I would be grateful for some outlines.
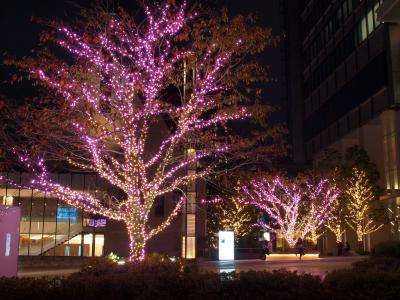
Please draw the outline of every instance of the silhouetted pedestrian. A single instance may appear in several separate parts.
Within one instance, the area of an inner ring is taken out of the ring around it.
[[[300,238],[299,237],[295,245],[296,257],[298,253],[300,256],[300,261],[303,255],[304,256],[305,253],[303,240]]]

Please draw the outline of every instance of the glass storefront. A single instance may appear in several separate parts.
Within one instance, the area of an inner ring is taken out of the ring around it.
[[[26,190],[12,188],[0,183],[0,205],[12,205],[21,207],[19,255],[30,256],[103,256],[104,236],[103,227],[91,226],[91,216],[76,208],[71,207],[61,202],[57,199],[48,194]],[[70,175],[70,182],[89,182],[93,183],[93,176],[89,175]],[[20,174],[19,183],[23,180],[22,175]],[[11,174],[15,177],[19,174]],[[91,176],[88,180],[87,176]],[[84,184],[81,188],[85,188]]]

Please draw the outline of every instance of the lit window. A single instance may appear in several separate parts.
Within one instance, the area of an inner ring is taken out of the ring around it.
[[[362,36],[361,34],[362,40],[363,42],[367,37],[368,36],[367,31],[367,19],[364,17],[361,21],[361,30]]]
[[[373,9],[369,10],[367,17],[368,17],[368,34],[371,34],[373,32],[374,28],[374,21],[373,10],[371,10]]]
[[[13,204],[13,196],[9,195],[7,196],[3,196],[3,205],[12,206]]]
[[[380,3],[376,3],[373,9],[374,19],[375,23],[375,27],[377,27],[382,22],[378,21],[378,17],[377,10],[379,9],[380,5]]]
[[[182,257],[184,258],[191,259],[195,259],[196,257],[196,238],[194,237],[182,237]],[[186,246],[186,242],[187,240],[187,244]]]

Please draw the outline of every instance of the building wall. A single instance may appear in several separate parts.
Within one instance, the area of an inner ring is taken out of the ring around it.
[[[306,160],[311,161],[325,148],[336,148],[343,156],[349,147],[358,145],[366,150],[372,161],[376,164],[381,176],[380,185],[387,189],[382,200],[391,221],[381,230],[365,238],[366,248],[371,250],[375,244],[383,240],[399,238],[399,211],[398,198],[399,182],[399,138],[400,120],[396,108],[400,98],[400,26],[396,24],[384,24],[378,20],[378,10],[384,1],[378,0],[311,0],[305,1],[301,15],[301,28],[302,32],[301,45],[303,56],[302,78],[303,96],[300,101],[304,108],[304,137],[303,141],[306,151]],[[327,233],[321,241],[325,252],[336,253],[336,243],[332,233]],[[355,234],[352,230],[347,230],[345,237],[351,244],[353,249],[357,246]],[[291,80],[298,77],[288,72],[288,90],[292,87]],[[302,149],[294,147],[294,152],[301,153]],[[291,118],[296,119],[294,110]],[[289,4],[300,1],[288,1]]]
[[[0,205],[13,205],[21,207],[20,238],[19,255],[28,256],[100,256],[112,252],[120,256],[126,257],[129,255],[127,230],[122,222],[106,220],[106,227],[96,227],[90,226],[89,220],[104,219],[100,216],[93,216],[64,204],[57,199],[47,194],[29,190],[15,189],[0,182]],[[182,244],[182,213],[165,230],[148,242],[147,252],[155,252],[180,257]],[[54,174],[50,176],[56,181],[73,189],[88,191],[95,194],[100,198],[104,196],[103,191],[112,192],[105,182],[94,175],[84,174]],[[174,208],[181,195],[180,194],[170,193],[156,200],[155,204],[150,214],[150,226],[155,227],[161,223]],[[205,235],[205,215],[200,208],[196,217],[196,238],[201,241]],[[8,173],[9,177],[22,184],[27,184],[30,177],[23,173]],[[203,182],[199,182],[196,199],[199,203],[204,196],[205,190]],[[198,249],[198,253],[202,254],[202,249]],[[201,208],[201,203],[197,206]]]
[[[281,3],[283,14],[283,26],[284,38],[282,42],[284,65],[283,78],[281,83],[284,88],[283,94],[285,99],[287,111],[287,124],[289,131],[289,143],[291,146],[289,153],[293,162],[297,164],[305,164],[304,128],[303,124],[304,120],[304,105],[302,101],[303,97],[303,72],[302,47],[301,43],[302,39],[301,22],[300,13],[303,6],[303,1],[283,0]]]
[[[303,71],[304,83],[304,97],[305,139],[307,158],[311,160],[315,153],[367,122],[389,106],[392,101],[388,89],[389,73],[387,68],[389,56],[387,49],[387,28],[376,20],[376,11],[379,7],[380,1],[366,1],[343,0],[331,2],[318,17],[312,17],[318,10],[310,8],[315,1],[311,1],[308,8],[304,10],[302,17],[303,21],[303,51],[304,67]],[[314,19],[316,23],[311,26],[309,19]]]

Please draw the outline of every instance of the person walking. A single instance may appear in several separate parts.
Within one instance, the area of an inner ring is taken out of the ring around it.
[[[266,260],[268,255],[270,254],[269,247],[269,241],[264,241],[263,246],[262,244],[263,250],[263,259]]]
[[[273,245],[271,240],[269,240],[267,244],[269,255],[273,252]]]
[[[300,238],[299,237],[295,245],[296,257],[298,253],[300,256],[300,260],[301,260],[305,253],[303,240]]]

